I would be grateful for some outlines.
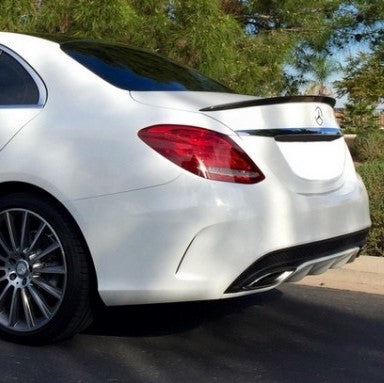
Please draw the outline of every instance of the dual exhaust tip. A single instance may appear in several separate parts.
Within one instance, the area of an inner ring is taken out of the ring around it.
[[[272,271],[264,274],[260,276],[256,279],[247,285],[243,286],[243,290],[252,290],[270,288],[276,287],[288,279],[297,269],[291,269],[281,270],[281,269],[277,271]]]

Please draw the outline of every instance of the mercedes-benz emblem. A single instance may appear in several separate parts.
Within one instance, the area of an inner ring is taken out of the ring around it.
[[[315,112],[315,118],[316,122],[320,127],[323,123],[323,113],[320,107],[316,107]]]
[[[27,273],[28,269],[28,267],[25,261],[21,261],[17,264],[16,268],[16,272],[19,276],[23,276]]]

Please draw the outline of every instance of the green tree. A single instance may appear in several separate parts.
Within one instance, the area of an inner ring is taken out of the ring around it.
[[[365,101],[353,101],[345,104],[344,117],[342,127],[346,133],[350,133],[355,134],[361,132],[365,130],[373,130],[379,128],[379,121],[375,106]]]
[[[35,1],[27,0],[21,0],[17,1],[9,0],[1,0],[0,5],[0,30],[11,31],[18,31],[22,32],[33,31],[35,26],[36,17],[38,16],[38,5]]]
[[[242,38],[243,32],[240,26],[233,17],[226,14],[221,10],[219,1],[213,0],[208,2],[204,0],[176,0],[173,2],[172,15],[172,23],[170,27],[168,53],[179,61],[182,61],[191,67],[198,68],[203,72],[211,76],[222,80],[234,73],[238,72],[236,66],[236,57],[239,57],[236,47],[237,42]]]
[[[363,102],[377,106],[380,103],[384,103],[384,42],[381,45],[377,46],[373,52],[369,54],[365,53],[360,54],[356,57],[352,57],[348,60],[348,64],[345,69],[343,79],[335,83],[338,90],[338,94],[341,96],[347,95],[352,102]]]
[[[351,57],[345,69],[343,78],[335,83],[339,96],[347,96],[349,101],[346,106],[344,126],[351,132],[357,132],[362,129],[377,129],[379,125],[376,109],[380,103],[384,103],[384,43],[375,47],[374,52],[361,54],[356,57]]]
[[[125,0],[116,0],[112,1],[98,0],[44,0],[41,4],[37,20],[36,29],[38,32],[54,34],[59,33],[81,37],[100,38],[115,40],[119,40],[137,33],[140,22],[139,18],[129,3]]]
[[[341,65],[327,56],[323,54],[318,54],[313,56],[313,57],[308,68],[308,72],[310,85],[306,90],[306,94],[322,95],[329,96],[333,96],[333,92],[331,87],[328,82],[329,78],[334,74],[341,70]]]
[[[337,45],[344,46],[346,42],[362,40],[376,44],[383,31],[383,9],[382,0],[372,0],[368,3],[362,0],[344,1],[338,0],[239,0],[19,0],[0,0],[0,30],[48,33],[59,33],[71,36],[103,39],[131,44],[166,55],[204,72],[240,92],[259,95],[276,95],[296,92],[305,79],[304,64],[311,54],[329,53]],[[295,77],[287,70],[287,64],[293,65],[300,73]]]

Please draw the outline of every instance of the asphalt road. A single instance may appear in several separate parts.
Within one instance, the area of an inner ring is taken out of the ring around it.
[[[41,347],[27,347],[0,341],[0,381],[5,382],[114,382],[332,382],[384,382],[384,296],[295,285],[287,285],[279,289],[259,295],[228,301],[150,306],[120,309],[112,309],[100,311],[96,323],[86,332],[60,344]]]

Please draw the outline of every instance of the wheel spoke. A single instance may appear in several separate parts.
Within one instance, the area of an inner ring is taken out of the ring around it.
[[[63,266],[44,266],[41,268],[36,269],[36,272],[40,273],[49,274],[65,274],[65,267]]]
[[[16,252],[17,250],[16,239],[15,234],[15,230],[14,219],[8,211],[5,213],[6,219],[6,220],[9,236],[13,251]]]
[[[0,304],[5,297],[7,293],[12,285],[10,284],[8,284],[3,290],[0,295]]]
[[[44,298],[39,294],[38,290],[33,287],[32,285],[28,285],[28,289],[32,297],[39,309],[46,319],[48,319],[52,316],[52,312],[48,306],[45,302]]]
[[[38,230],[37,231],[34,238],[31,243],[28,250],[31,251],[32,251],[37,242],[46,226],[46,224],[45,222],[41,222],[41,223]]]
[[[22,252],[25,246],[25,241],[27,228],[28,216],[28,212],[26,211],[24,211],[22,220],[21,231],[20,242],[20,246],[19,250]]]
[[[9,327],[13,327],[16,325],[17,321],[18,317],[17,319],[19,308],[19,298],[18,289],[14,288],[12,296],[10,310],[8,323]]]
[[[44,290],[51,295],[58,299],[61,299],[62,295],[62,290],[52,286],[46,282],[39,278],[35,278],[31,280],[33,281],[32,282],[42,289]]]
[[[35,323],[31,306],[25,288],[22,288],[21,291],[21,295],[24,312],[26,321],[28,328],[31,328],[35,326]]]
[[[5,242],[1,234],[0,235],[0,245],[6,253],[8,257],[12,255],[12,252],[5,243]],[[5,259],[2,255],[1,258],[2,260]]]
[[[52,252],[59,248],[60,248],[60,246],[58,242],[55,242],[50,245],[44,250],[39,254],[36,255],[33,259],[34,263],[35,262],[41,259]]]
[[[8,277],[9,276],[5,275],[1,277],[0,278],[0,282],[1,282],[8,279]]]

